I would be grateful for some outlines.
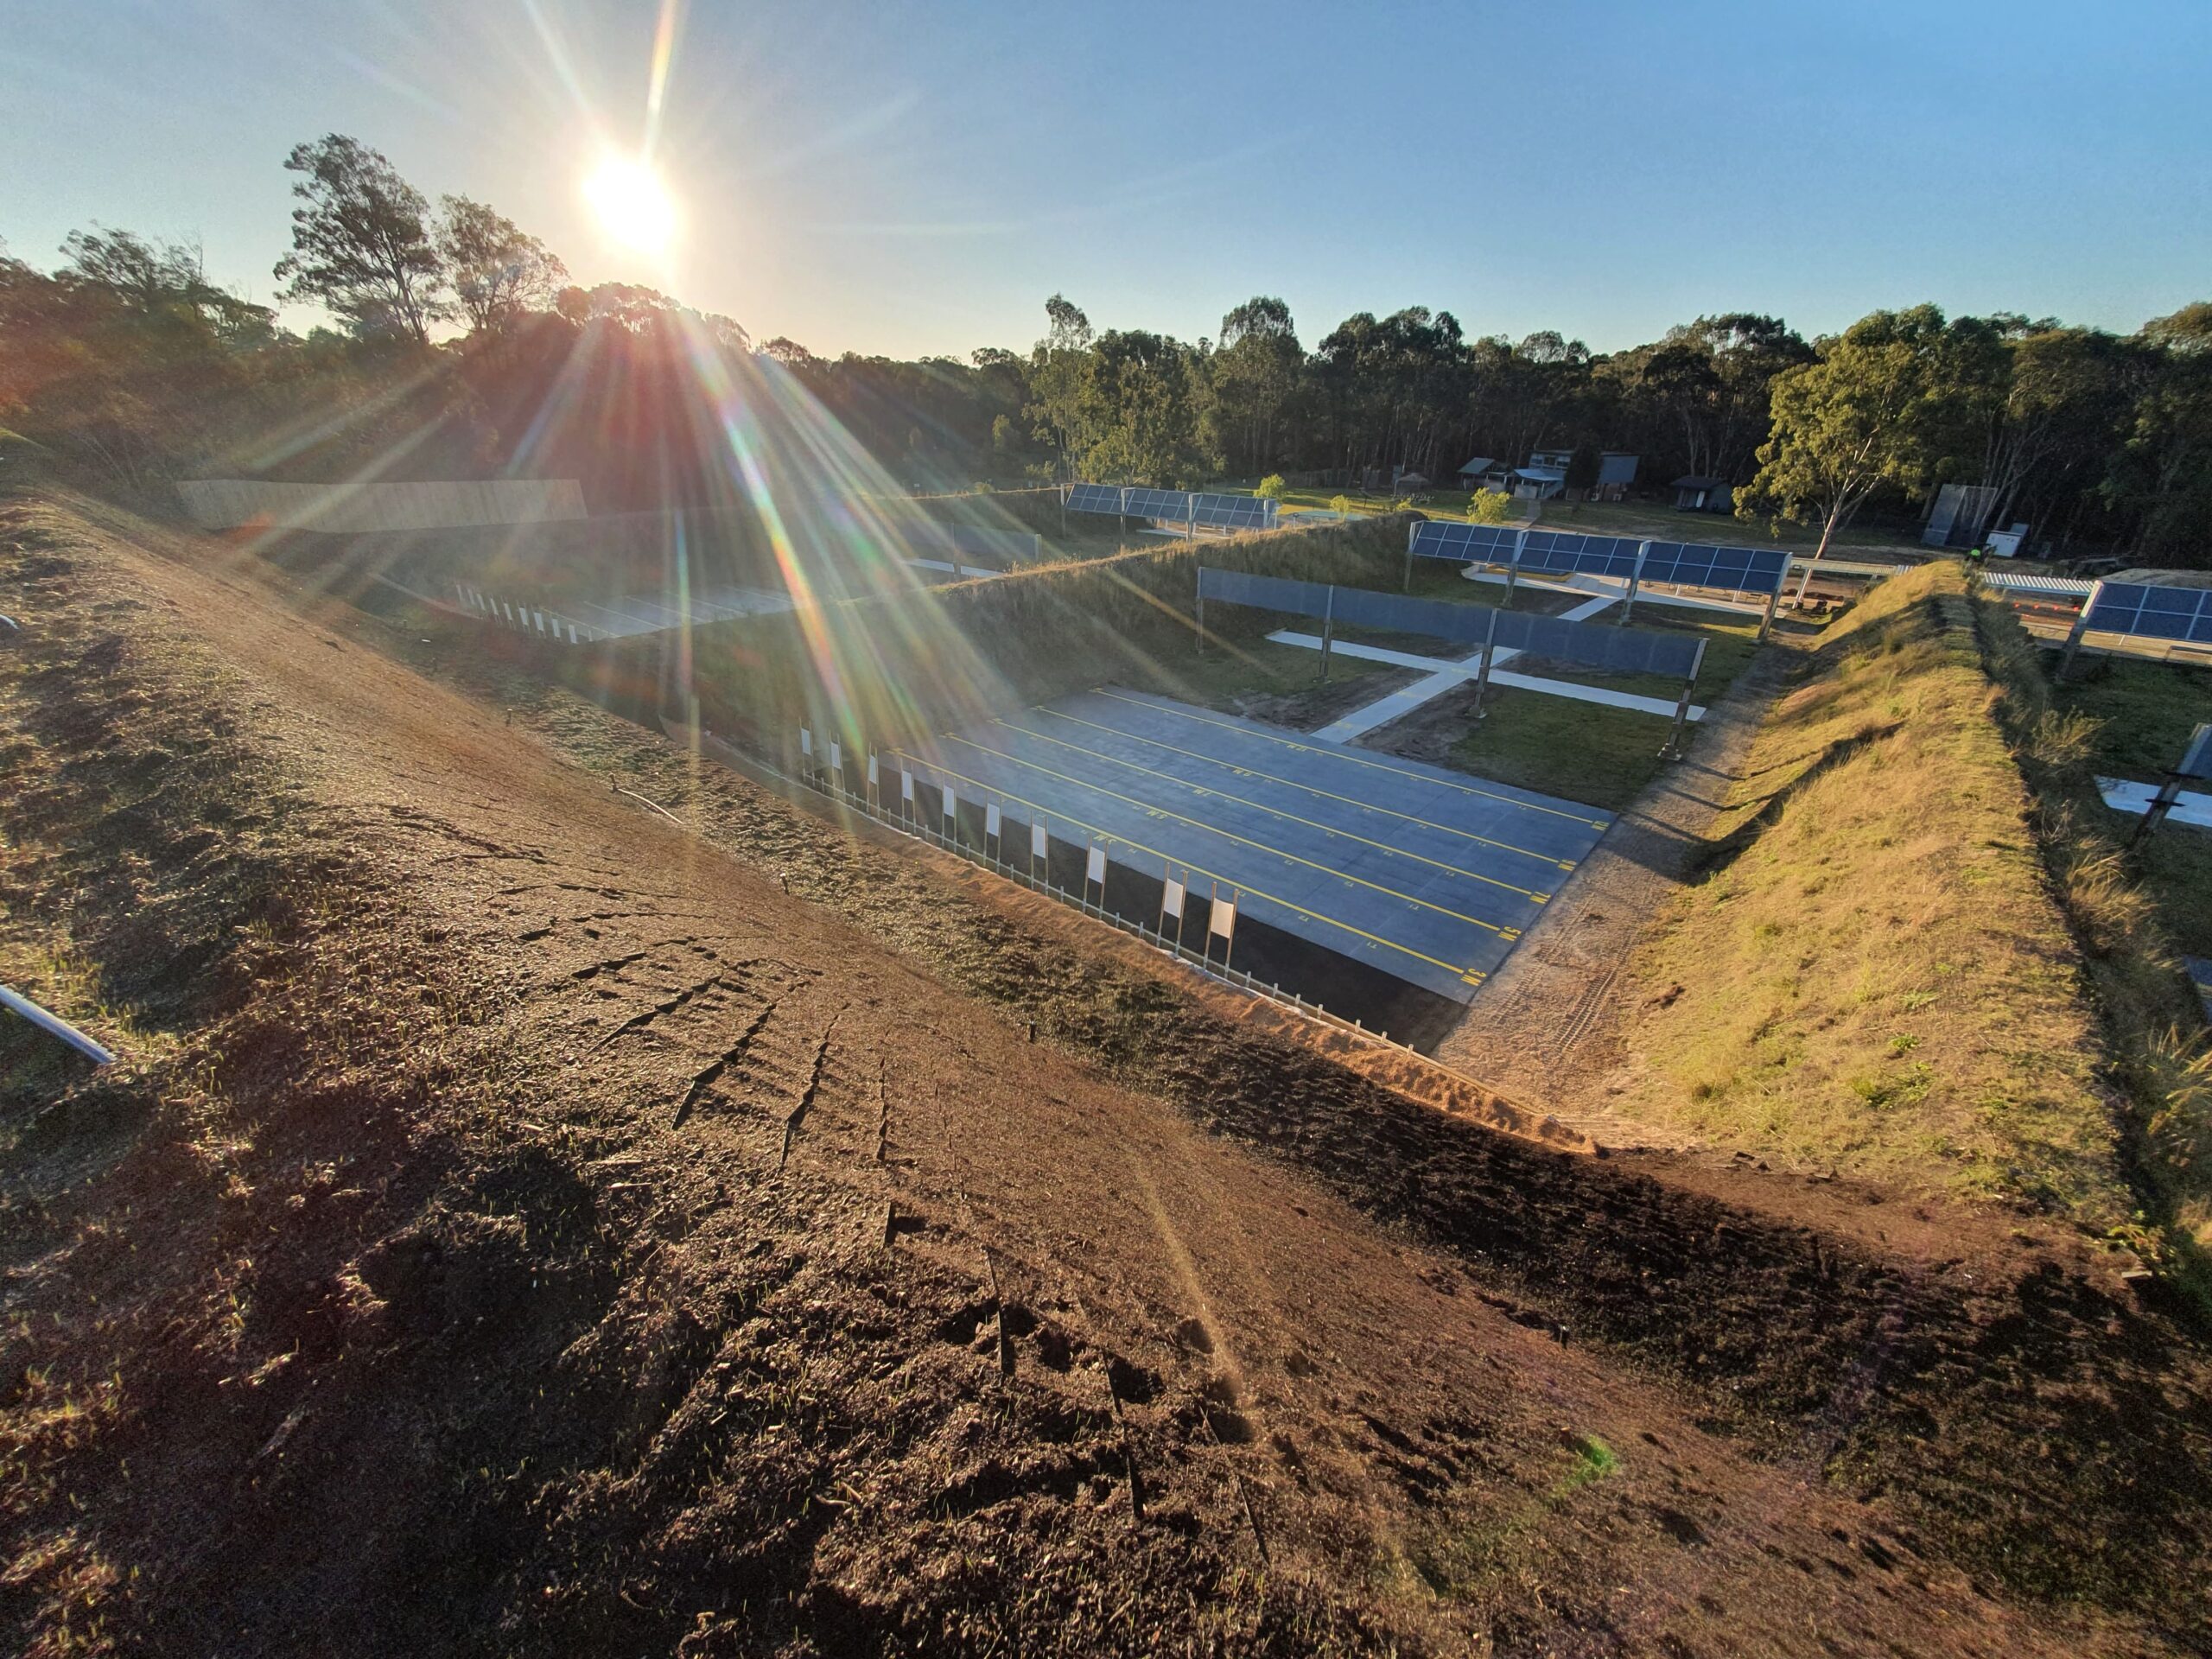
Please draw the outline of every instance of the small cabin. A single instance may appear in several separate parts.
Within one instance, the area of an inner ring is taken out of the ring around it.
[[[1724,513],[1733,511],[1734,490],[1725,479],[1686,474],[1675,480],[1671,486],[1675,493],[1675,507],[1676,511]]]

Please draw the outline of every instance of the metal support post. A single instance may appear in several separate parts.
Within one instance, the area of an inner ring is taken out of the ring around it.
[[[1408,528],[1403,584],[1402,591],[1409,593],[1411,572],[1413,567],[1414,550],[1418,524],[1409,524]]]
[[[1325,683],[1328,677],[1332,638],[1333,601],[1335,588],[1333,584],[1326,590],[1320,663],[1320,679]]]
[[[1204,645],[1204,614],[1203,567],[1198,567],[1198,572],[1194,620],[1197,639],[1197,653],[1202,656]]]
[[[2081,612],[2069,632],[2059,667],[2055,677],[2059,683],[2064,682],[2071,669],[2088,627],[2088,620],[2101,598],[2102,582],[2099,580],[2084,597]]]
[[[1471,718],[1478,722],[1485,717],[1485,702],[1491,666],[1498,613],[1495,607],[1490,611],[1484,642]]]
[[[1630,579],[1623,610],[1618,620],[1620,626],[1628,626],[1631,620],[1644,563],[1648,555],[1650,543],[1649,539],[1640,542]]]
[[[1707,641],[1701,638],[1698,641],[1691,669],[1683,687],[1668,739],[1659,753],[1662,760],[1678,760],[1683,752],[1681,742],[1688,710]]]
[[[1510,607],[1529,533],[1528,530],[1523,529],[1516,533],[1511,560],[1509,564],[1506,588],[1506,606]]]
[[[1757,643],[1764,643],[1767,640],[1777,613],[1782,589],[1782,578],[1777,578],[1777,585],[1770,595],[1757,638]]]

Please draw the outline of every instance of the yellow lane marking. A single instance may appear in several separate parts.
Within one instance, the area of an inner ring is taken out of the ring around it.
[[[1129,732],[1100,722],[1088,721],[1048,705],[1033,705],[1031,712],[1045,714],[1096,730],[1205,761],[1238,774],[1259,779],[1475,842],[1479,844],[1554,864],[1560,871],[1573,872],[1575,863],[1451,826],[1270,773],[1202,752],[1185,749],[1143,734]]]
[[[1103,787],[1099,785],[983,746],[969,739],[956,735],[950,740],[1012,764],[1122,802],[1154,817],[1170,818],[1205,831],[1415,906],[1503,936],[1517,936],[1517,931],[1440,906],[1300,856]]]
[[[1230,801],[1335,836],[1351,839],[1396,856],[1420,861],[1451,874],[1483,882],[1520,894],[1540,904],[1548,901],[1549,894],[1492,878],[1327,824],[1150,768],[995,718],[994,723],[1012,731],[1069,749],[1077,753],[1127,767],[1140,773],[1196,791],[1199,794]]]
[[[1198,714],[1165,703],[1155,703],[1096,686],[1096,695],[1261,738],[1303,753],[1328,755],[1405,778],[1491,799],[1527,810],[1540,812],[1590,824],[1601,830],[1608,827],[1609,820],[1592,818],[1471,786],[1432,778],[1357,755],[1341,747],[1307,745],[1245,724]]]
[[[1172,865],[1229,885],[1239,892],[1249,893],[1318,922],[1406,955],[1464,978],[1470,970],[1455,966],[1402,944],[1284,899],[1262,889],[1179,858],[1173,858],[1155,848],[1000,787],[982,782],[944,764],[893,748],[888,753],[969,785],[1022,804],[1047,819],[1055,818],[1162,860],[1163,866]]]

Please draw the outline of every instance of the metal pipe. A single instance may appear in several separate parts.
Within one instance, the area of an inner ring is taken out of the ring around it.
[[[12,1011],[99,1065],[111,1065],[116,1058],[112,1052],[71,1025],[5,987],[0,985],[0,1007]]]

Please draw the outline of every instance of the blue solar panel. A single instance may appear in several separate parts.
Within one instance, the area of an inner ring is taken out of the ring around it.
[[[1124,511],[1122,504],[1123,492],[1121,487],[1089,483],[1077,483],[1071,486],[1066,505],[1069,511],[1119,515]]]
[[[2094,589],[2084,615],[2088,628],[2143,638],[2212,646],[2212,589],[2103,582]]]
[[[1777,592],[1787,569],[1789,555],[1779,550],[1684,543],[1544,531],[1520,531],[1512,527],[1430,521],[1416,524],[1410,549],[1414,555],[1478,563],[1514,563],[1516,543],[1520,544],[1519,566],[1523,569],[1599,575],[1624,581],[1635,572],[1639,548],[1644,549],[1642,580],[1760,593]]]
[[[1127,491],[1124,511],[1131,516],[1185,523],[1190,520],[1192,498],[1187,493],[1146,487],[1132,487]]]
[[[1765,594],[1778,592],[1789,566],[1789,554],[1781,550],[1655,541],[1649,543],[1643,574],[1644,581]]]
[[[1249,496],[1200,493],[1190,498],[1198,524],[1207,527],[1236,530],[1264,530],[1276,527],[1278,505],[1274,500]]]
[[[1469,563],[1503,563],[1510,559],[1519,531],[1503,526],[1429,520],[1416,524],[1411,549],[1414,555]]]

